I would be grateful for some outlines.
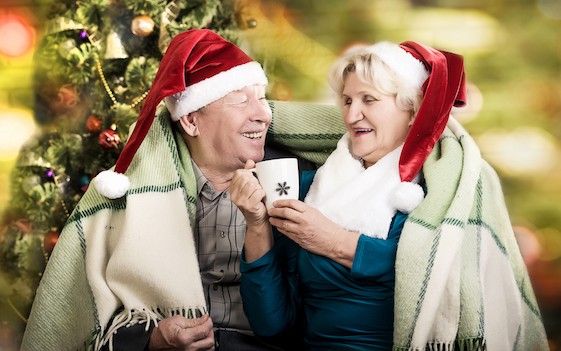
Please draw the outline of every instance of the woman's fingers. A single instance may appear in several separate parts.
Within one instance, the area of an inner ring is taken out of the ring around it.
[[[285,219],[291,221],[295,223],[301,223],[303,220],[303,213],[296,210],[290,207],[273,207],[268,209],[268,213],[270,217],[276,217],[280,219]]]
[[[273,203],[273,206],[279,208],[288,207],[294,209],[294,210],[302,213],[305,212],[308,207],[304,202],[297,200],[292,199],[289,199],[285,200],[278,200]]]
[[[269,222],[274,226],[283,234],[287,236],[292,239],[294,239],[293,236],[294,236],[292,231],[294,228],[296,224],[287,220],[278,218],[270,217],[269,218]]]

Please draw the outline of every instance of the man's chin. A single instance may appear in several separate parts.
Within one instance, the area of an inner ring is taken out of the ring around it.
[[[262,152],[258,152],[248,153],[244,159],[244,163],[248,160],[252,160],[257,163],[258,162],[262,161],[264,159],[264,155],[265,155],[264,151],[260,151]]]

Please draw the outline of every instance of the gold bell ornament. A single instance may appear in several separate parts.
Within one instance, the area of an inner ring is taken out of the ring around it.
[[[106,43],[106,49],[104,59],[118,59],[127,58],[128,56],[127,52],[126,52],[124,47],[119,36],[115,31],[111,31],[107,36]]]
[[[145,37],[151,34],[154,30],[155,23],[153,19],[146,15],[140,15],[135,17],[132,21],[131,26],[131,30],[134,35],[141,37]]]

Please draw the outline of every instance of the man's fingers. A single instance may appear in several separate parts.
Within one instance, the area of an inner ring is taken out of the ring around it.
[[[263,197],[265,196],[263,191],[260,185],[255,178],[253,179],[246,179],[238,183],[235,188],[230,191],[232,200],[241,210],[247,209],[252,211],[257,203],[262,201]]]
[[[207,317],[205,321],[201,324],[199,324],[193,327],[182,329],[178,337],[180,344],[186,346],[191,344],[196,341],[206,339],[210,334],[214,333],[212,328],[213,326],[211,319]]]
[[[255,162],[252,160],[247,160],[245,164],[244,168],[249,170],[250,169],[254,169],[255,167]]]
[[[168,318],[171,321],[175,322],[175,324],[184,329],[187,328],[191,328],[204,323],[209,319],[209,316],[210,315],[206,314],[198,318],[193,318],[189,319],[179,315]]]
[[[251,195],[250,200],[255,203],[262,202],[266,195],[265,191],[261,188],[257,188],[254,193]]]
[[[203,339],[195,341],[190,345],[190,349],[195,350],[214,350],[215,341],[214,340],[214,333],[211,331],[207,337]]]

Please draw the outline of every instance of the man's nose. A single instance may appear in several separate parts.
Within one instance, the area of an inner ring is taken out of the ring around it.
[[[267,123],[271,121],[272,116],[272,112],[267,101],[265,100],[256,99],[252,101],[251,121],[259,121]]]

